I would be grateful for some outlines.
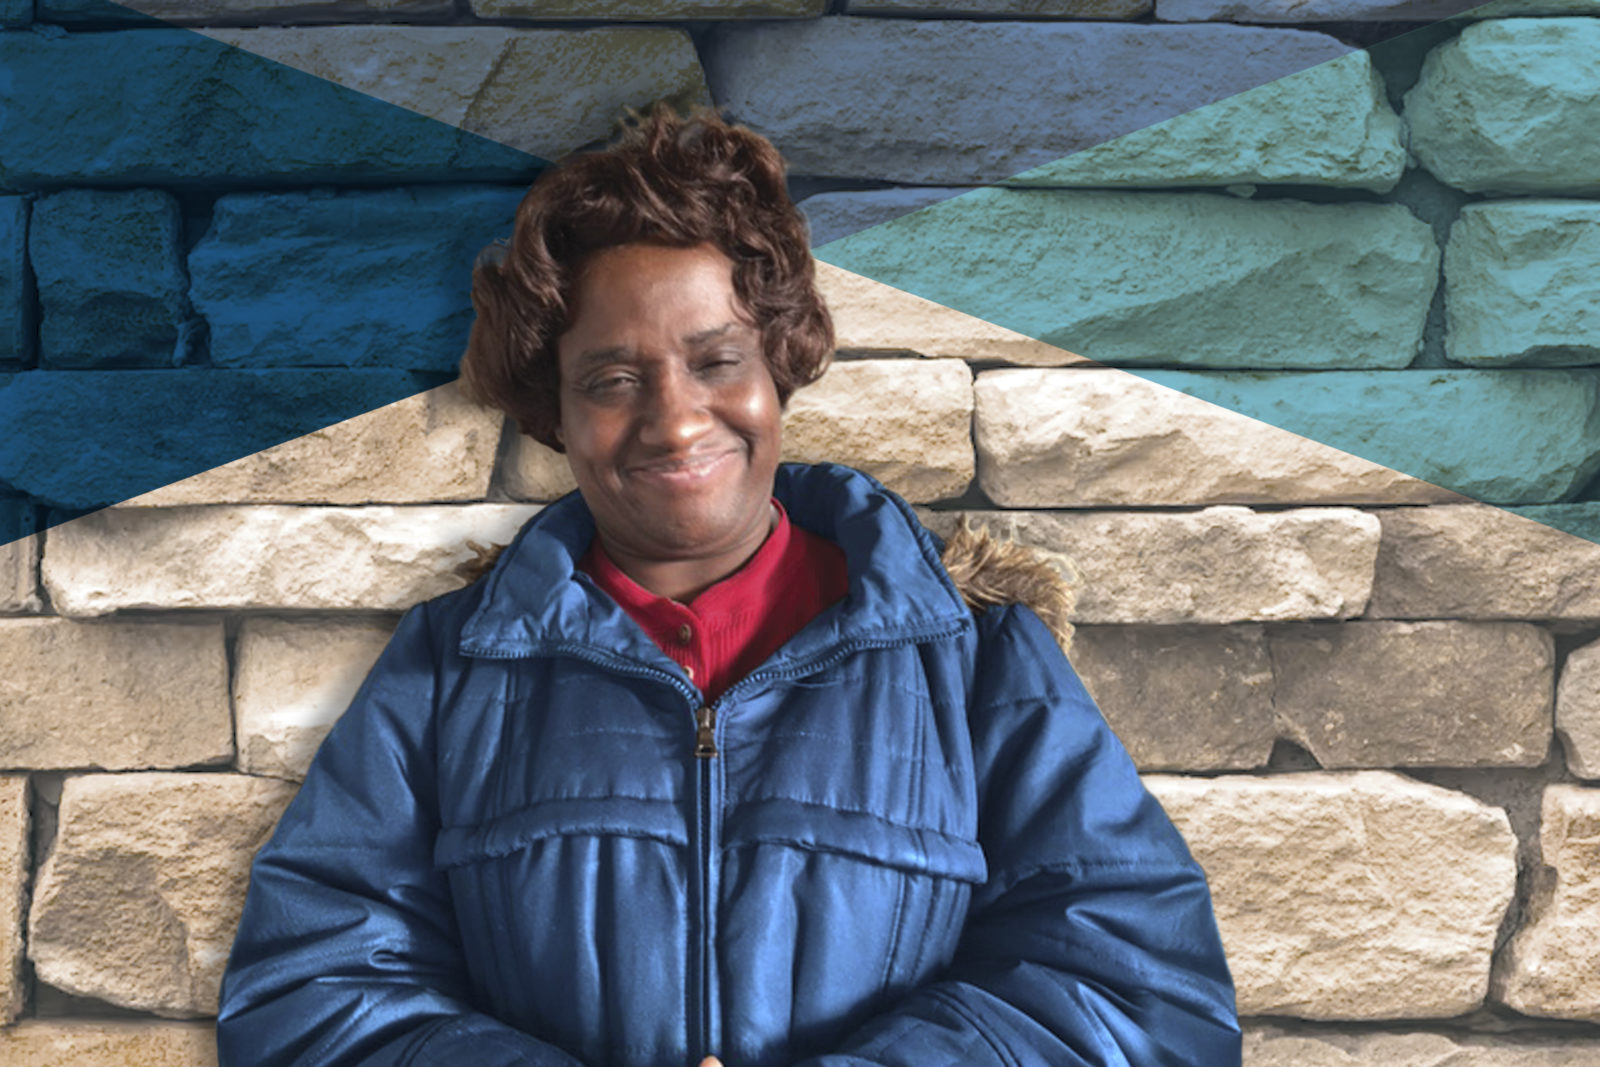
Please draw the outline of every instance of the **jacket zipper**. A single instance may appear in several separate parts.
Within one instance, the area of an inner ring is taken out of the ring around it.
[[[696,1060],[716,1053],[714,1047],[718,1026],[718,992],[715,979],[715,903],[717,896],[715,858],[715,781],[717,766],[712,761],[717,753],[715,745],[715,709],[710,705],[701,705],[696,712],[696,732],[695,759],[697,811],[696,826],[698,839],[696,881],[699,917],[699,944],[694,946],[698,965],[695,985],[699,1001],[699,1011],[695,1013],[698,1030]]]

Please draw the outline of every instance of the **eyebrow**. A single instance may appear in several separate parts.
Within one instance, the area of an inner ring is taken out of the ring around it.
[[[581,374],[594,367],[629,358],[634,354],[628,347],[619,345],[586,350],[577,356],[575,371]],[[733,320],[686,336],[681,341],[688,347],[698,347],[736,330],[746,328],[748,324]]]

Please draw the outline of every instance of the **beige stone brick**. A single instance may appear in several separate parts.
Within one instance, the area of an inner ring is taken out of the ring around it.
[[[1249,624],[1225,627],[1077,627],[1070,658],[1106,718],[1140,770],[1246,769],[1266,765],[1277,733],[1272,706],[1272,670],[1261,626]]]
[[[1496,971],[1495,998],[1527,1015],[1600,1021],[1600,986],[1594,979],[1600,967],[1600,790],[1556,783],[1546,788],[1541,809],[1540,843],[1542,866],[1535,879],[1526,919],[1507,947],[1503,966]]]
[[[1471,1011],[1484,1001],[1498,925],[1514,894],[1517,846],[1505,812],[1458,793],[1384,771],[1203,778],[1148,776],[1146,783],[1173,819],[1207,873],[1242,1015],[1266,1014],[1325,1020],[1444,1018]]]
[[[1464,1067],[1583,1067],[1600,1061],[1600,1041],[1578,1035],[1502,1034],[1447,1032],[1364,1032],[1341,1028],[1297,1027],[1293,1029],[1267,1024],[1245,1025],[1243,1067]]]
[[[1081,368],[1066,370],[1000,370],[981,373],[974,384],[979,483],[991,500],[1005,507],[1167,506],[1224,503],[1420,503],[1463,499],[1452,492],[1194,396],[1150,378],[1118,370]],[[1186,377],[1167,373],[1162,380]]]
[[[237,637],[233,688],[240,769],[248,773],[300,780],[329,728],[346,708],[394,630],[393,619],[329,619],[313,621],[247,619]]]
[[[310,610],[345,609],[396,611],[464,584],[461,568],[478,556],[472,545],[504,545],[537,509],[529,505],[477,504],[473,505],[357,508],[262,506],[106,509],[60,526],[48,535],[42,573],[56,610],[66,615],[98,615],[124,609],[210,607]]]
[[[38,535],[32,535],[0,544],[0,613],[22,612],[35,612],[41,609],[37,586]]]
[[[30,824],[27,777],[18,775],[0,775],[0,1027],[16,1018],[24,1008],[25,994],[21,968],[24,949],[23,912],[29,881],[29,836]],[[11,1062],[0,1055],[0,1061]]]
[[[0,762],[11,768],[101,768],[111,770],[171,768],[229,761],[233,754],[233,734],[228,695],[228,669],[222,620],[88,622],[52,617],[0,619],[0,661],[7,665],[0,677]]]
[[[508,431],[515,434],[504,467],[503,484],[507,493],[515,499],[545,502],[552,501],[576,489],[576,484],[565,456],[510,427]]]
[[[207,30],[208,37],[545,159],[556,159],[589,142],[605,137],[625,106],[643,107],[659,98],[710,104],[704,75],[688,34],[680,30],[651,27],[610,27],[580,30],[525,30],[491,27],[355,26]]]
[[[835,362],[821,380],[791,396],[784,422],[784,458],[802,462],[833,461],[866,471],[912,502],[927,502],[964,493],[974,476],[974,461],[971,441],[972,375],[964,363],[953,360],[890,359]]]
[[[203,1016],[216,1012],[219,982],[243,904],[250,862],[295,790],[288,782],[239,775],[153,772],[140,774],[78,776],[63,783],[56,844],[38,874],[29,920],[29,953],[39,980],[66,992],[171,1017]]]
[[[11,1067],[198,1067],[216,1067],[215,1027],[209,1023],[150,1022],[133,1020],[110,1021],[86,1019],[56,1020],[27,1020],[0,1032],[0,1061]]]
[[[127,506],[161,507],[219,503],[314,503],[337,504],[410,503],[482,500],[487,495],[502,428],[502,416],[464,400],[453,382],[206,471],[128,501]]]
[[[1259,513],[1240,507],[1220,506],[1193,512],[971,512],[966,514],[1002,535],[1069,556],[1083,576],[1073,621],[1092,624],[1167,624],[1340,619],[1361,614],[1369,597],[1379,528],[1375,517],[1347,508],[1311,508]],[[960,516],[943,513],[945,523]]]
[[[833,319],[837,346],[842,351],[871,352],[915,352],[926,356],[995,360],[1035,366],[1058,366],[1086,361],[1066,350],[818,259],[815,278]],[[849,201],[836,202],[830,211],[835,227],[870,226],[872,218],[848,219]]]
[[[1551,737],[1555,650],[1549,633],[1524,623],[1414,622],[1373,622],[1329,626],[1275,627],[1268,631],[1275,682],[1274,708],[1288,736],[1310,752],[1324,768],[1424,766],[1536,766],[1544,761]]]
[[[1382,531],[1370,615],[1385,618],[1461,618],[1600,619],[1600,547],[1588,540],[1497,508],[1465,505],[1391,509],[1380,512]]]
[[[1563,743],[1568,767],[1579,777],[1589,779],[1600,778],[1600,642],[1592,642],[1571,652],[1563,666],[1557,688],[1555,711],[1555,728]]]

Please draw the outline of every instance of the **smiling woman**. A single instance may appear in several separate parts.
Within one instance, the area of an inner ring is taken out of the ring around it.
[[[771,491],[781,449],[781,405],[761,351],[760,334],[739,306],[733,289],[731,260],[709,244],[680,248],[634,244],[593,254],[576,281],[572,326],[559,338],[560,420],[554,438],[564,448],[582,496],[594,516],[602,546],[623,571],[660,595],[685,602],[744,563],[764,541],[772,527]]]
[[[323,748],[270,843],[260,852],[223,989],[218,1035],[222,1064],[442,1064],[619,1067],[884,1067],[1238,1064],[1241,1050],[1232,992],[1203,876],[1030,605],[1060,594],[1012,554],[959,537],[942,547],[900,498],[848,467],[780,465],[781,413],[790,392],[821,375],[833,346],[804,234],[771,144],[708,113],[684,119],[659,108],[609,148],[562,163],[529,191],[504,261],[475,271],[476,324],[462,370],[470,390],[568,457],[579,491],[543,509],[473,586],[413,608]]]

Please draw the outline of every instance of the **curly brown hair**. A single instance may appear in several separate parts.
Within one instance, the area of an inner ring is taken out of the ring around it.
[[[784,161],[769,140],[704,108],[682,117],[662,102],[643,115],[630,114],[617,141],[601,150],[569,156],[539,177],[518,206],[511,243],[498,263],[483,256],[473,270],[472,302],[478,314],[460,365],[465,393],[475,401],[506,412],[525,434],[559,451],[559,371],[556,342],[570,325],[572,289],[587,258],[602,250],[624,244],[714,245],[733,262],[733,290],[761,332],[765,360],[784,404],[793,391],[818,379],[826,368],[835,346],[831,318],[815,286],[806,222],[786,193]]]

